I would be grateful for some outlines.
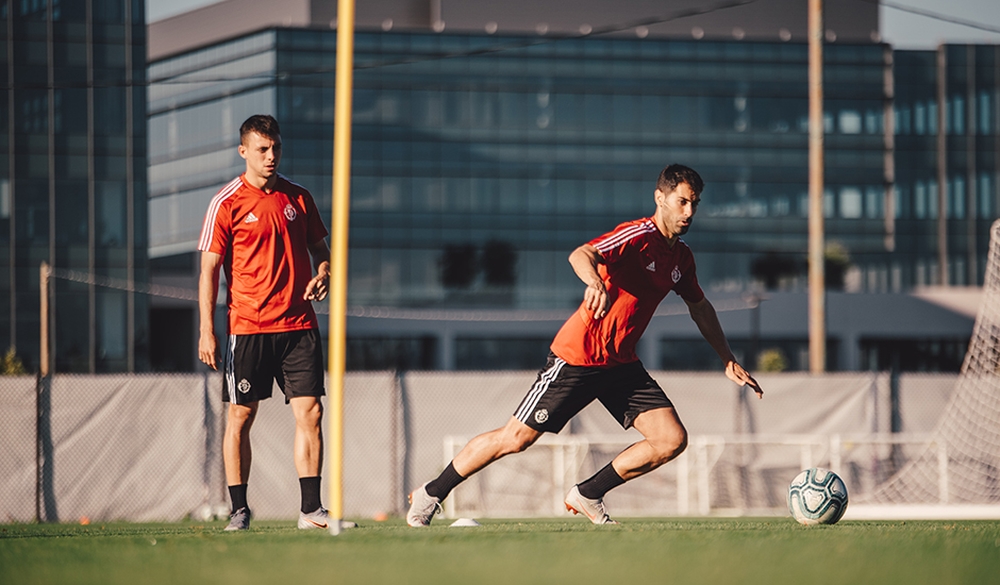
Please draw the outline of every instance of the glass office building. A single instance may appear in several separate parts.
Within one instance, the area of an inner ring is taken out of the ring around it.
[[[56,372],[101,372],[140,371],[148,368],[148,297],[130,292],[148,281],[146,119],[146,30],[142,0],[40,0],[0,4],[0,33],[6,84],[0,95],[0,300],[0,350],[13,346],[31,371],[38,367],[40,335],[40,264],[45,261],[55,268],[50,316],[53,363]]]
[[[807,245],[808,125],[807,47],[804,43],[616,37],[563,38],[490,34],[361,31],[356,34],[349,301],[353,307],[567,310],[579,302],[580,286],[565,260],[572,249],[623,221],[652,214],[655,179],[665,163],[679,162],[696,168],[708,183],[694,228],[684,238],[695,251],[702,285],[710,291],[740,291],[763,281],[786,290],[804,290]],[[336,31],[282,28],[256,32],[155,61],[150,67],[150,244],[154,263],[194,266],[191,257],[209,198],[244,167],[235,149],[239,124],[252,113],[272,113],[281,121],[285,147],[282,172],[312,190],[324,214],[329,218]],[[825,234],[848,268],[833,280],[852,292],[903,292],[933,282],[940,259],[934,210],[937,140],[930,111],[936,99],[937,60],[934,53],[892,51],[886,44],[833,44],[825,46]],[[951,53],[969,53],[965,47],[948,47],[950,84],[975,100],[977,114],[948,132],[949,144],[963,144],[978,162],[970,175],[966,157],[951,154],[947,181],[955,194],[948,210],[948,261],[952,284],[981,282],[989,222],[996,210],[996,92],[994,48],[975,49],[975,67]],[[434,349],[424,336],[357,340],[357,364],[399,346],[418,356],[412,363],[425,368]],[[491,347],[505,340],[544,347],[548,336],[493,339],[487,333],[470,341]],[[490,353],[471,345],[451,349],[457,356]],[[968,190],[976,182],[975,207]],[[965,75],[976,74],[972,91]]]
[[[1000,193],[997,182],[1000,171],[1000,46],[944,45],[936,51],[895,51],[895,91],[894,118],[896,203],[895,212],[900,248],[911,251],[912,260],[904,265],[906,283],[913,285],[978,285],[982,283],[991,223],[997,216]]]
[[[708,183],[695,228],[686,238],[698,255],[700,279],[710,289],[748,284],[754,260],[768,253],[798,256],[805,249],[807,173],[807,57],[805,44],[675,41],[638,39],[561,39],[413,33],[359,33],[356,39],[352,193],[350,303],[355,305],[424,306],[466,304],[528,308],[568,307],[579,300],[578,282],[563,266],[572,248],[628,219],[652,214],[656,175],[665,164],[678,161],[698,169]],[[285,144],[283,172],[313,190],[323,208],[329,210],[335,32],[278,28],[152,63],[150,71],[151,238],[154,257],[192,250],[208,197],[243,167],[234,150],[238,125],[252,112],[273,112],[281,122]],[[887,188],[884,152],[887,48],[875,44],[826,48],[828,237],[842,241],[858,263],[886,259],[884,211]]]

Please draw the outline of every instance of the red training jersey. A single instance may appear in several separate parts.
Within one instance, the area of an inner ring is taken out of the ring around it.
[[[221,189],[211,201],[203,225],[198,250],[220,254],[224,259],[230,334],[241,335],[290,331],[317,328],[318,322],[311,302],[303,299],[306,287],[314,274],[308,246],[322,240],[328,233],[320,217],[312,196],[305,188],[279,176],[270,194],[250,185],[242,175]]]
[[[634,348],[662,299],[672,290],[688,302],[698,302],[705,296],[697,281],[694,258],[690,248],[679,238],[671,248],[650,217],[620,224],[616,229],[589,242],[601,255],[605,262],[597,267],[608,294],[609,308],[606,316],[596,320],[583,304],[566,322],[557,334],[551,346],[553,353],[571,365],[609,367],[638,361]]]

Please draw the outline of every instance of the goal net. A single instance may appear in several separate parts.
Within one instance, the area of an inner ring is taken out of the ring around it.
[[[921,454],[901,467],[895,475],[872,491],[865,504],[932,504],[959,505],[1000,503],[1000,254],[1000,219],[993,223],[981,301],[972,336],[955,388],[928,445]]]

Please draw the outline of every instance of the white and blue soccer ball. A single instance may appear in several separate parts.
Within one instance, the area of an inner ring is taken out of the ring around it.
[[[792,516],[802,525],[834,524],[841,519],[848,505],[848,494],[845,484],[837,474],[826,469],[816,467],[801,471],[790,483],[787,495],[788,508]]]

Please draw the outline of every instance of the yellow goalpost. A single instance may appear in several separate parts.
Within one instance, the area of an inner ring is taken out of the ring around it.
[[[340,534],[343,515],[343,400],[346,353],[346,313],[351,144],[354,25],[354,0],[338,0],[334,140],[331,239],[331,276],[329,318],[329,357],[328,361],[330,385],[328,426],[329,498],[330,535]]]

